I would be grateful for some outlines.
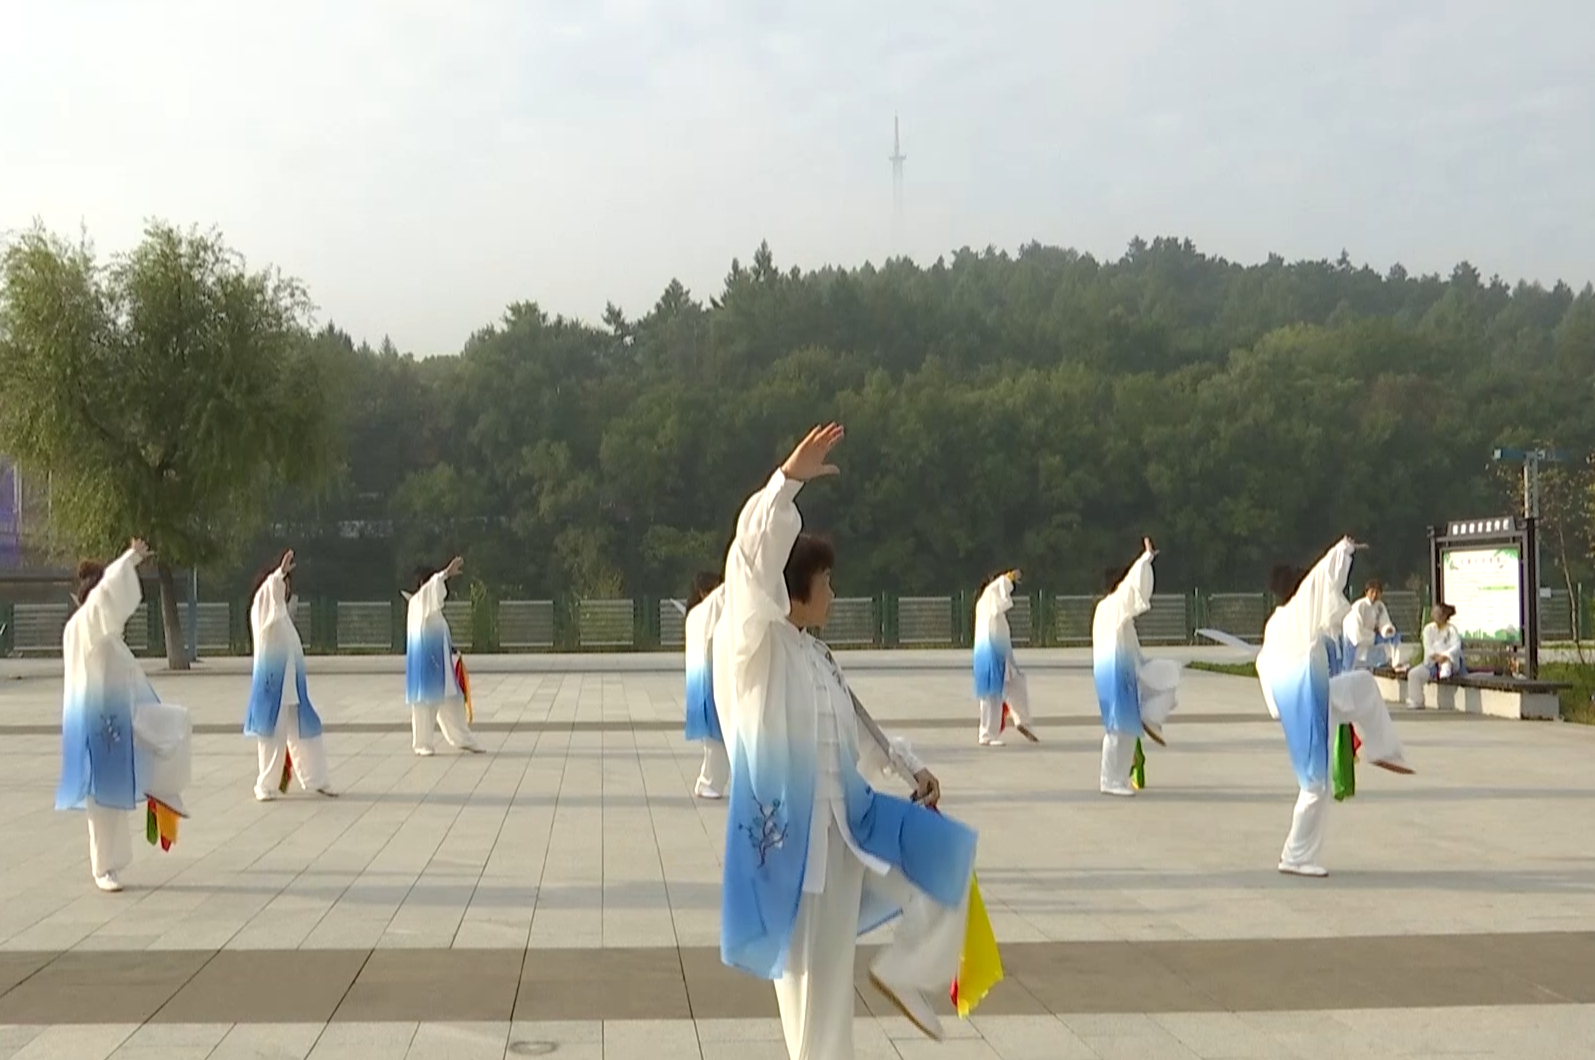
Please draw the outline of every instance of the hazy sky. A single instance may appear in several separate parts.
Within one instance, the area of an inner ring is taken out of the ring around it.
[[[705,299],[718,291],[730,261],[768,237],[780,266],[877,261],[891,252],[891,124],[900,111],[906,164],[906,251],[923,262],[963,245],[1013,247],[1034,239],[1117,258],[1132,235],[1179,234],[1234,260],[1336,256],[1438,272],[1467,257],[1488,276],[1595,280],[1595,4],[1592,0],[984,0],[253,0],[0,0],[0,230],[41,218],[59,231],[85,224],[103,252],[127,248],[147,216],[216,226],[255,263],[274,263],[305,280],[325,317],[374,342],[385,332],[416,353],[450,352],[517,298],[595,320],[608,299],[640,315],[674,275]]]

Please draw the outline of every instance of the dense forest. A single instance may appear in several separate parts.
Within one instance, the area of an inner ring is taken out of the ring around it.
[[[802,500],[809,526],[831,533],[840,548],[839,592],[939,593],[971,586],[995,566],[1022,566],[1039,589],[1092,591],[1105,565],[1128,561],[1144,533],[1158,542],[1160,587],[1256,590],[1273,560],[1311,558],[1346,531],[1374,544],[1366,569],[1399,584],[1423,571],[1429,523],[1515,510],[1512,470],[1490,464],[1494,445],[1548,443],[1584,455],[1595,441],[1595,291],[1486,280],[1466,262],[1444,277],[1377,272],[1341,259],[1243,266],[1202,254],[1188,240],[1135,241],[1117,262],[1034,243],[1014,254],[965,250],[925,268],[901,259],[853,270],[780,268],[765,245],[706,302],[673,281],[646,315],[632,320],[612,305],[597,326],[517,303],[469,339],[458,356],[412,359],[385,342],[375,351],[330,325],[315,339],[341,394],[337,468],[326,490],[284,496],[260,557],[290,542],[320,593],[383,595],[416,564],[465,554],[471,575],[499,593],[670,594],[722,553],[739,504],[809,424],[834,417],[847,426],[840,478],[813,488]],[[1587,515],[1570,522],[1576,575],[1588,558]]]

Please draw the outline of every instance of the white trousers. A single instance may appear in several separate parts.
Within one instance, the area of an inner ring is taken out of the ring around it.
[[[1362,759],[1370,763],[1380,761],[1403,762],[1403,750],[1373,675],[1367,671],[1351,671],[1331,678],[1329,684],[1330,726],[1353,723],[1362,742]],[[1292,826],[1281,854],[1281,862],[1293,866],[1319,866],[1324,841],[1328,808],[1332,800],[1329,783],[1313,788],[1301,788],[1293,815]]]
[[[302,790],[318,791],[329,787],[327,763],[321,737],[301,737],[299,733],[299,706],[284,702],[280,709],[273,737],[257,737],[259,771],[254,791],[257,797],[269,797],[277,791],[283,768],[285,755],[291,760],[293,771]]]
[[[1003,706],[1005,701],[1016,725],[1028,727],[1032,721],[1028,698],[1028,683],[1023,673],[1010,662],[1005,675],[1005,687],[1001,693],[978,698],[979,720],[979,739],[983,742],[999,739],[1002,729]]]
[[[1423,709],[1425,704],[1425,685],[1436,678],[1436,669],[1440,670],[1442,676],[1448,677],[1455,671],[1456,665],[1448,660],[1446,663],[1437,664],[1426,662],[1412,666],[1409,671],[1407,681],[1408,705],[1416,709]]]
[[[1102,746],[1100,788],[1122,788],[1127,785],[1134,760],[1134,750],[1138,738],[1137,734],[1105,732]]]
[[[695,794],[702,796],[723,796],[727,795],[730,779],[730,767],[728,753],[724,743],[710,739],[703,740],[704,752],[700,774],[695,787]]]
[[[826,880],[822,893],[803,893],[792,932],[787,972],[774,984],[790,1060],[849,1060],[853,1059],[854,963],[863,888],[868,870],[849,848],[835,825],[811,840],[827,842]],[[887,893],[905,909],[892,941],[871,963],[876,976],[895,986],[946,993],[957,975],[967,920],[968,891],[957,909],[942,907],[913,887],[895,867],[886,876],[871,876],[870,885]]]
[[[981,697],[978,699],[979,719],[979,741],[988,742],[999,738],[1001,731],[1003,698],[1001,694]]]
[[[129,811],[101,806],[90,797],[85,800],[85,814],[88,827],[91,870],[95,878],[125,869],[132,861]]]
[[[436,730],[440,728],[447,743],[456,749],[477,747],[477,741],[466,722],[463,699],[456,698],[437,703],[412,705],[412,720],[413,750],[420,752],[433,750]]]

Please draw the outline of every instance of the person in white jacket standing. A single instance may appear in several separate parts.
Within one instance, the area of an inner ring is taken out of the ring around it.
[[[719,620],[724,601],[723,576],[714,572],[701,572],[695,579],[685,618],[685,681],[686,703],[685,734],[688,741],[702,741],[704,748],[703,761],[694,794],[701,798],[715,800],[723,798],[730,782],[730,769],[724,734],[726,723],[722,716],[714,690],[712,670],[714,629]]]
[[[979,709],[978,741],[981,746],[1002,746],[1001,736],[1008,712],[1012,715],[1016,729],[1029,741],[1038,743],[1038,738],[1029,727],[1030,717],[1026,679],[1016,664],[1007,614],[1013,606],[1013,589],[1022,576],[1018,570],[1012,570],[992,576],[975,604],[973,660],[974,689]]]
[[[460,574],[464,561],[457,556],[443,570],[428,574],[428,568],[416,569],[416,590],[408,597],[406,653],[406,698],[412,712],[413,753],[422,756],[433,756],[435,731],[440,726],[446,741],[453,747],[471,753],[483,752],[470,728],[464,712],[464,691],[460,686],[453,664],[454,648],[443,610],[448,579]]]
[[[146,543],[136,538],[122,555],[107,565],[84,559],[77,568],[74,598],[78,608],[66,621],[62,643],[64,672],[61,766],[55,809],[86,811],[91,869],[96,887],[107,893],[124,889],[118,874],[132,862],[128,814],[146,800],[157,800],[179,816],[186,816],[181,795],[189,780],[192,727],[184,707],[162,703],[124,639],[124,627],[141,603],[143,593],[136,568],[150,554]]]
[[[302,641],[289,610],[292,594],[292,574],[295,568],[294,551],[286,551],[278,564],[261,578],[253,599],[250,616],[254,657],[251,689],[243,732],[257,739],[259,770],[254,788],[257,801],[272,801],[285,789],[289,772],[297,776],[302,789],[333,797],[322,740],[322,722],[308,695],[305,660]]]

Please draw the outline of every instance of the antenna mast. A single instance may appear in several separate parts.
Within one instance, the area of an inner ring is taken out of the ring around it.
[[[903,163],[907,160],[901,149],[899,121],[898,116],[894,114],[893,154],[888,159],[892,163],[893,197],[892,248],[894,256],[902,253],[903,221]]]

